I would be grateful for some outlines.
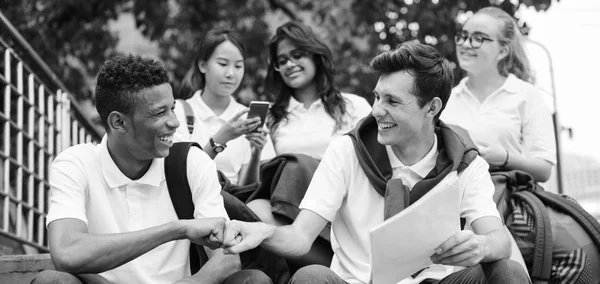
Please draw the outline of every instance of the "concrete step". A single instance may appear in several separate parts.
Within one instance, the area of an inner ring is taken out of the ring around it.
[[[49,254],[36,254],[34,255],[6,255],[0,256],[0,283],[22,284],[29,283],[34,278],[36,274],[44,270],[51,269],[55,269]]]

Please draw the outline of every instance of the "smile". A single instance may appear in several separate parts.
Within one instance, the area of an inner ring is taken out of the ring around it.
[[[162,135],[164,136],[159,136],[158,139],[163,142],[168,143],[169,143],[169,144],[173,142],[173,135]]]
[[[387,130],[392,128],[396,126],[398,124],[386,122],[378,122],[378,125],[379,129],[383,130]]]

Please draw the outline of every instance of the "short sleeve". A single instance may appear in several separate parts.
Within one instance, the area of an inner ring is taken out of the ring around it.
[[[208,157],[203,151],[196,147],[191,147],[187,159],[187,173],[188,179],[192,192],[192,197],[194,201],[195,209],[194,218],[222,217],[229,219],[224,207],[223,199],[220,193],[221,186],[218,180],[217,171],[215,162]]]
[[[349,176],[351,164],[349,159],[355,156],[347,154],[353,152],[351,139],[347,136],[343,136],[331,142],[325,153],[323,158],[314,174],[305,196],[300,205],[300,209],[306,209],[315,212],[324,218],[329,221],[333,221],[347,194],[350,179]]]
[[[550,111],[538,90],[532,87],[525,103],[523,114],[523,123],[522,127],[523,141],[523,150],[525,155],[543,159],[553,164],[556,164],[556,145],[553,120]]]
[[[474,221],[482,217],[491,216],[500,218],[500,216],[493,198],[495,188],[489,173],[489,165],[478,155],[463,172],[459,175],[459,185],[462,190],[461,209],[461,218],[466,218],[466,225],[469,226]]]
[[[85,192],[88,186],[88,183],[84,165],[73,150],[73,147],[64,151],[56,157],[51,166],[49,179],[50,185],[49,211],[46,220],[46,225],[58,219],[73,218],[81,220],[87,224],[85,204]]]

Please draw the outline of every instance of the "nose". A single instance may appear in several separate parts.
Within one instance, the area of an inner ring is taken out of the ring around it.
[[[376,99],[373,104],[372,109],[371,115],[376,118],[380,118],[384,116],[385,115],[385,111],[381,106],[380,102]]]
[[[168,121],[167,119],[167,127],[172,128],[170,129],[175,129],[179,127],[180,125],[180,123],[175,114],[175,112],[171,112],[171,116],[170,114]]]
[[[233,68],[227,68],[225,74],[226,78],[232,78],[234,73],[233,70]]]

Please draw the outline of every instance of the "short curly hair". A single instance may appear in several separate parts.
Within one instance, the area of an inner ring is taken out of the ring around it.
[[[95,91],[96,107],[105,128],[109,132],[108,121],[108,115],[113,111],[117,111],[128,114],[133,112],[135,104],[138,102],[140,91],[144,89],[164,84],[169,82],[169,78],[167,72],[159,62],[149,57],[145,57],[130,54],[126,55],[113,57],[104,62],[97,76],[97,83]]]

